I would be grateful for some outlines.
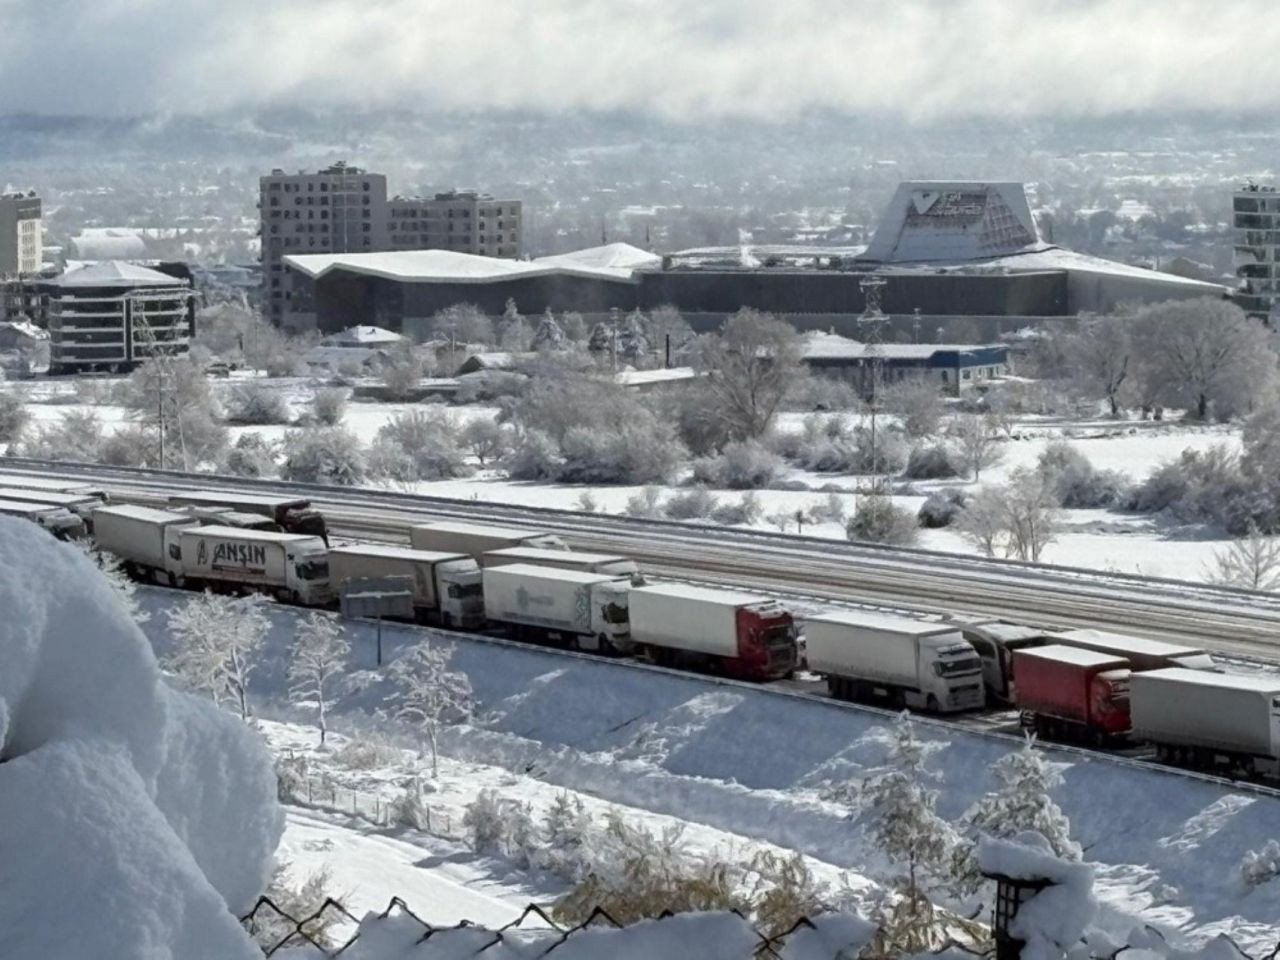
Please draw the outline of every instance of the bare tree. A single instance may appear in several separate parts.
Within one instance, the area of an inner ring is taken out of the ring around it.
[[[697,364],[706,373],[706,383],[711,403],[705,414],[721,422],[730,440],[760,437],[767,431],[788,389],[802,369],[800,340],[793,328],[769,314],[745,307],[727,321],[717,334],[703,338],[699,345]]]
[[[1256,526],[1251,525],[1247,535],[1233,541],[1229,547],[1215,555],[1210,572],[1210,581],[1222,585],[1262,591],[1275,591],[1280,588],[1280,539],[1263,535]]]
[[[957,533],[987,557],[994,557],[998,548],[1003,544],[1006,527],[1004,505],[1005,492],[1002,487],[982,487],[975,493],[958,513],[953,526]]]
[[[1007,552],[1023,561],[1039,562],[1043,549],[1056,538],[1061,514],[1058,502],[1046,479],[1039,471],[1019,469],[1011,474],[1010,481],[1004,489],[1004,506],[1006,518]]]
[[[231,597],[204,592],[168,614],[169,631],[177,642],[177,650],[165,660],[165,665],[193,689],[209,693],[217,704],[229,698],[237,705],[242,719],[249,720],[248,687],[250,677],[256,665],[256,655],[270,628],[270,622],[263,611],[260,596]]]
[[[1070,371],[1079,385],[1092,396],[1104,399],[1107,403],[1112,417],[1117,417],[1122,407],[1134,394],[1135,382],[1131,328],[1132,317],[1108,316],[1082,322],[1080,329],[1067,340],[1065,351]]]
[[[327,734],[326,713],[338,680],[346,666],[350,648],[341,624],[331,616],[314,612],[297,624],[288,674],[290,682],[289,693],[290,700],[295,703],[315,704],[321,746],[325,743]]]
[[[489,461],[500,458],[506,451],[509,445],[507,432],[490,418],[479,417],[470,421],[461,432],[462,441],[476,457],[482,467]]]
[[[392,668],[394,678],[400,689],[395,717],[414,726],[431,749],[432,777],[438,776],[438,735],[441,724],[461,721],[471,714],[473,707],[471,685],[466,675],[450,668],[456,645],[422,642],[397,659]]]
[[[974,481],[979,481],[982,471],[999,463],[1003,457],[1000,426],[996,420],[989,415],[977,414],[963,414],[956,418],[947,431],[961,460],[971,472]]]
[[[392,399],[405,400],[412,398],[422,379],[434,370],[433,358],[425,351],[407,343],[388,355],[379,367],[379,372],[383,385]]]

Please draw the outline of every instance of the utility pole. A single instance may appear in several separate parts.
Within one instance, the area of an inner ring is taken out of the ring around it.
[[[881,485],[878,467],[877,422],[878,391],[882,365],[881,330],[889,318],[882,311],[882,295],[886,282],[882,277],[869,274],[862,278],[859,285],[864,295],[864,310],[857,322],[862,332],[865,346],[864,365],[870,366],[870,398],[869,402],[872,481],[872,490],[878,490]]]

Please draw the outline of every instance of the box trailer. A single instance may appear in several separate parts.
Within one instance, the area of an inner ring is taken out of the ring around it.
[[[512,564],[485,568],[483,572],[484,609],[489,620],[509,627],[517,637],[560,642],[584,650],[626,653],[632,649],[628,612],[630,580],[609,575],[524,564]]]
[[[1096,743],[1125,736],[1130,728],[1129,695],[1130,672],[1128,660],[1087,649],[1062,645],[1047,645],[1020,649],[1013,653],[1014,674],[1016,678],[1016,701],[1023,724],[1044,738]]]
[[[1160,761],[1207,770],[1222,770],[1249,775],[1276,776],[1280,771],[1280,677],[1273,675],[1238,675],[1180,668],[1167,668],[1132,674],[1130,700],[1133,735],[1154,744]]]
[[[589,572],[631,577],[633,581],[640,575],[636,561],[621,556],[568,550],[518,546],[489,551],[482,555],[481,564],[486,567],[515,563],[523,563]]]
[[[988,701],[997,704],[1013,704],[1016,693],[1013,675],[1014,651],[1050,644],[1049,633],[1042,629],[1004,621],[978,621],[959,625],[964,639],[969,642],[982,660],[984,684]]]
[[[657,663],[664,665],[691,665],[708,667],[727,674],[753,680],[773,680],[793,674],[798,662],[798,644],[793,616],[775,600],[754,593],[676,583],[666,583],[637,587],[631,591],[631,616],[632,638]]]
[[[809,669],[825,677],[832,696],[842,699],[888,703],[896,708],[909,707],[937,712],[952,712],[980,708],[985,702],[981,661],[956,624],[933,622],[869,611],[844,610],[804,618],[803,626]]]
[[[413,548],[441,552],[466,554],[480,562],[485,554],[493,551],[516,547],[529,547],[562,550],[568,549],[563,540],[556,535],[534,529],[478,523],[447,521],[435,521],[413,526],[410,531],[410,541]]]
[[[1126,659],[1134,673],[1157,669],[1176,667],[1209,671],[1217,669],[1211,657],[1202,649],[1115,633],[1089,629],[1064,630],[1052,633],[1052,642],[1089,649]]]
[[[75,493],[109,502],[110,498],[106,490],[86,481],[64,479],[21,473],[0,471],[0,488],[9,488],[56,492]]]
[[[93,514],[95,542],[99,548],[120,558],[126,570],[135,578],[176,585],[182,581],[184,574],[182,562],[180,534],[182,530],[198,526],[198,521],[186,514],[129,504],[99,507]]]
[[[192,525],[180,529],[179,538],[183,574],[190,586],[223,585],[269,592],[283,600],[308,605],[330,604],[334,597],[330,584],[326,544],[320,537],[215,526]]]
[[[0,498],[7,501],[32,503],[65,509],[82,518],[87,529],[92,533],[92,514],[95,509],[104,505],[105,501],[89,492],[0,487]]]
[[[475,560],[466,555],[431,552],[396,546],[371,544],[353,544],[331,548],[329,552],[330,583],[335,595],[340,595],[343,583],[360,578],[405,577],[412,581],[413,604],[419,620],[468,630],[482,627],[485,618],[481,572]]]
[[[80,539],[86,536],[86,525],[83,518],[61,507],[35,503],[6,500],[0,500],[0,515],[25,519],[35,523],[52,533],[57,539],[68,540]]]
[[[227,507],[185,506],[176,509],[181,512],[193,517],[203,524],[229,526],[244,529],[266,530],[273,532],[287,532],[271,517],[264,514],[243,512]]]
[[[222,507],[242,513],[256,514],[270,518],[286,533],[320,537],[328,545],[328,529],[324,516],[312,506],[309,499],[303,498],[229,491],[194,490],[172,495],[168,499],[169,506],[199,508]]]

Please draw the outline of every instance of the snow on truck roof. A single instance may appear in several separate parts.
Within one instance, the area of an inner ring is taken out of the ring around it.
[[[120,504],[101,507],[93,511],[95,516],[102,514],[143,521],[155,524],[181,522],[194,523],[198,520],[191,515],[178,513],[135,504]]]
[[[618,555],[525,546],[516,546],[487,551],[485,556],[516,557],[525,559],[532,563],[544,560],[554,563],[575,561],[585,564],[627,561],[629,558]]]
[[[852,626],[897,633],[921,636],[951,633],[960,634],[961,628],[959,624],[923,620],[875,611],[843,610],[833,610],[825,613],[805,616],[805,622],[827,623]]]
[[[0,512],[9,513],[21,513],[27,516],[38,513],[48,513],[56,511],[65,511],[60,505],[27,501],[19,501],[0,499]]]
[[[631,594],[694,600],[738,606],[745,606],[773,602],[772,598],[758,594],[722,588],[706,587],[689,584],[667,582],[634,588]]]
[[[1052,640],[1062,641],[1069,645],[1074,641],[1082,645],[1094,644],[1116,650],[1154,657],[1177,657],[1191,654],[1204,653],[1201,649],[1177,644],[1092,629],[1082,628],[1062,631],[1055,631],[1045,634]]]
[[[456,560],[471,560],[470,555],[454,552],[429,551],[394,545],[360,543],[334,546],[330,548],[330,554],[370,556],[392,559],[402,559],[425,563],[438,563]]]
[[[169,503],[183,503],[221,505],[230,504],[249,504],[279,506],[284,505],[299,505],[310,504],[306,497],[289,497],[228,491],[224,492],[203,490],[197,490],[179,494],[169,495]]]
[[[1221,673],[1177,667],[1137,672],[1133,674],[1134,679],[1142,678],[1142,682],[1154,681],[1159,682],[1163,681],[1236,690],[1271,695],[1280,695],[1280,676],[1259,674],[1241,674]]]
[[[546,531],[493,524],[455,521],[432,521],[414,525],[413,529],[422,529],[454,533],[476,534],[515,539],[523,539],[549,535]]]
[[[1015,657],[1032,657],[1070,664],[1082,667],[1091,667],[1109,665],[1126,668],[1130,665],[1124,657],[1095,651],[1085,648],[1056,644],[1046,645],[1015,650]]]
[[[484,575],[486,579],[492,576],[502,576],[534,578],[586,585],[612,581],[630,581],[625,576],[568,569],[557,567],[540,566],[535,564],[519,563],[485,568]]]
[[[214,525],[192,526],[181,531],[181,535],[196,534],[213,537],[255,541],[285,543],[295,543],[305,541],[320,541],[319,536]]]

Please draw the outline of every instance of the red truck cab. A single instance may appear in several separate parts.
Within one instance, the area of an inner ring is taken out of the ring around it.
[[[1112,655],[1065,645],[1048,645],[1014,651],[1015,698],[1023,724],[1047,739],[1100,743],[1126,736],[1130,730],[1129,697],[1130,670],[1128,661]]]
[[[737,612],[738,657],[726,663],[726,672],[751,680],[768,681],[789,677],[799,665],[797,630],[791,613],[774,600],[740,607]]]

